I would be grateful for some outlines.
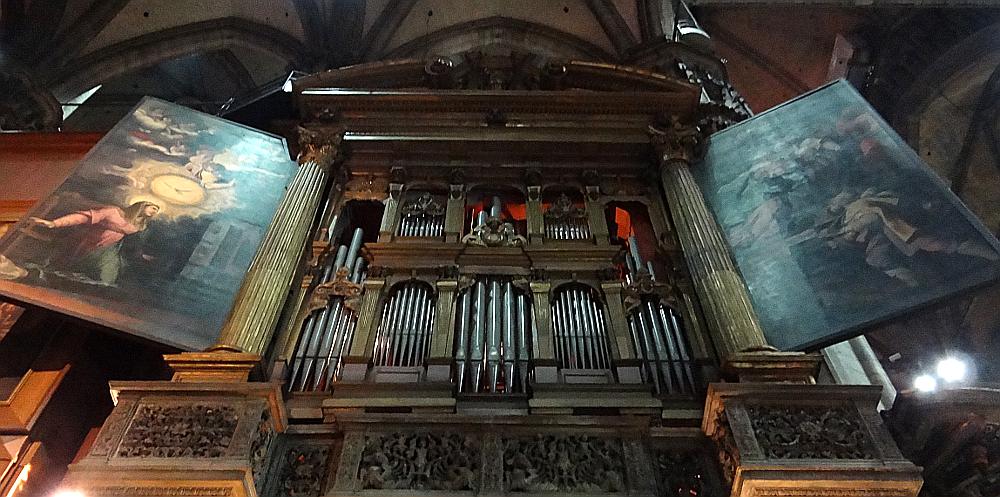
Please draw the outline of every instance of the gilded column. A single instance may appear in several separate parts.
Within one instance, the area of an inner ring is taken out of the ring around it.
[[[300,145],[299,168],[289,184],[237,295],[236,302],[224,325],[217,344],[212,349],[231,350],[260,355],[268,346],[295,273],[310,237],[309,233],[319,207],[330,170],[340,156],[342,132],[315,132],[300,128]]]
[[[724,362],[740,352],[769,348],[745,285],[732,260],[720,229],[708,208],[690,169],[690,163],[699,137],[697,128],[683,125],[675,120],[667,131],[653,130],[652,141],[658,153],[660,175],[669,209],[709,325],[709,330],[721,358]]]

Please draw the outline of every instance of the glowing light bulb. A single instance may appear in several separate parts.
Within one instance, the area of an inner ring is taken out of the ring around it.
[[[936,390],[937,386],[937,380],[933,377],[927,374],[923,374],[915,378],[913,385],[915,389],[921,392],[932,392]]]
[[[942,360],[937,364],[936,371],[938,377],[947,382],[957,382],[966,378],[968,367],[964,361],[951,357]]]

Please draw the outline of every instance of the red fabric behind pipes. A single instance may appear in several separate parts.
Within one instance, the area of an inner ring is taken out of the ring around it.
[[[617,230],[616,237],[623,240],[628,238],[632,230],[631,221],[629,213],[623,209],[616,207],[614,213]]]
[[[526,208],[525,204],[509,204],[505,206],[510,216],[514,220],[521,221],[526,220]]]

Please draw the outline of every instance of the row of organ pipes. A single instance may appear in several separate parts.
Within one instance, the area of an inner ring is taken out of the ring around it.
[[[531,298],[508,276],[478,276],[459,294],[456,305],[454,356],[454,379],[459,393],[524,393],[530,380],[530,352],[536,331]],[[691,357],[678,312],[655,295],[644,295],[640,304],[627,313],[627,323],[636,354],[644,363],[644,381],[653,385],[657,393],[671,395],[693,395],[697,385]],[[421,367],[428,355],[436,317],[435,292],[430,284],[414,279],[393,286],[384,301],[372,352],[374,367]],[[557,289],[550,304],[556,358],[562,369],[612,370],[612,364],[605,310],[596,289],[583,284],[571,283]],[[332,296],[326,306],[306,316],[290,366],[289,390],[303,392],[329,389],[340,376],[342,361],[353,339],[358,317],[341,296]],[[363,231],[357,228],[348,245],[341,245],[320,270],[318,284],[331,282],[341,271],[353,282],[361,285],[365,277],[365,260],[360,254]],[[425,209],[405,209],[397,233],[401,236],[442,236],[444,227],[444,212]],[[575,215],[546,221],[546,235],[556,239],[581,239],[591,237],[586,217]],[[635,236],[629,236],[627,244],[625,284],[644,276],[656,280],[653,264],[641,258]],[[488,217],[502,216],[501,198],[495,196],[487,209],[476,213],[471,228],[481,226]],[[329,229],[332,234],[338,219],[335,215]]]
[[[306,317],[301,330],[298,345],[292,358],[289,385],[291,391],[315,391],[328,389],[335,380],[340,377],[343,357],[350,347],[358,321],[357,313],[348,307],[343,296],[332,296],[324,308],[314,311]],[[363,233],[360,228],[354,230],[350,245],[339,245],[334,257],[328,259],[322,268],[318,284],[332,282],[338,272],[345,272],[351,283],[362,284],[366,273],[365,260],[359,255]]]
[[[411,280],[395,286],[385,303],[375,341],[373,360],[375,366],[407,367],[422,366],[427,355],[435,319],[434,313],[435,309],[433,291],[428,284],[417,280]]]
[[[657,393],[672,395],[693,394],[697,385],[689,350],[679,316],[676,310],[664,304],[657,294],[642,295],[641,303],[627,315],[628,325],[636,353],[645,365],[645,381],[653,384]],[[650,261],[644,261],[640,255],[635,237],[631,235],[628,240],[629,253],[625,256],[627,269],[626,282],[630,283],[634,280],[646,275],[656,281],[655,271]]]
[[[412,199],[403,206],[402,215],[397,232],[397,236],[410,237],[440,237],[444,235],[445,215],[444,209],[437,203],[431,194],[425,192]]]
[[[474,283],[460,294],[457,305],[455,356],[456,366],[455,379],[459,393],[507,393],[524,392],[528,381],[529,353],[535,330],[530,299],[509,278],[482,276],[475,279]]]

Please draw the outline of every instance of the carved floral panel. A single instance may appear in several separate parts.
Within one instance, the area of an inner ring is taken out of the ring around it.
[[[504,439],[503,463],[504,467],[504,486],[509,492],[625,492],[625,470],[623,448],[620,440],[593,437],[584,435],[559,435],[551,434],[525,438]]]
[[[189,405],[142,405],[138,407],[117,451],[116,457],[211,458],[224,456],[232,441],[238,422],[237,410],[231,406],[202,404]]]
[[[477,490],[480,476],[480,445],[478,440],[462,434],[452,433],[389,433],[367,435],[357,475],[363,489],[450,490]]]
[[[813,407],[793,406],[747,405],[746,409],[757,441],[765,457],[772,459],[879,459],[865,424],[855,409],[849,406],[823,406]]]

